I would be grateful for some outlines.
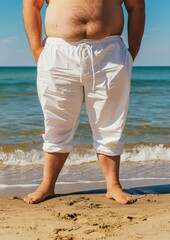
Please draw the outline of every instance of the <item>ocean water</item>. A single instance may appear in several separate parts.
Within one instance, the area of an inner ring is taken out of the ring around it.
[[[132,179],[131,172],[139,173],[133,177],[136,179],[151,178],[164,178],[170,181],[170,85],[170,67],[133,67],[131,83],[131,91],[129,112],[124,133],[125,141],[125,149],[121,159],[125,170],[121,172],[122,179]],[[12,180],[16,185],[18,182],[16,171],[20,171],[20,178],[19,182],[23,183],[25,174],[34,169],[36,175],[30,180],[30,184],[37,183],[42,178],[41,174],[37,174],[42,166],[43,161],[42,144],[42,135],[44,130],[43,123],[43,116],[37,95],[36,82],[36,67],[0,67],[0,161],[1,165],[0,182],[1,186],[6,186],[10,182],[4,174],[10,173],[14,173]],[[66,178],[68,169],[78,165],[79,173],[82,172],[82,164],[86,163],[87,167],[85,172],[88,172],[88,168],[93,165],[93,168],[97,168],[97,159],[92,148],[92,136],[84,106],[81,113],[80,123],[75,136],[75,148],[66,164],[66,167],[63,173],[64,178],[60,181],[70,182],[81,181],[82,174],[78,174],[70,179]],[[101,174],[97,181],[103,181]],[[24,183],[28,183],[27,177]],[[141,172],[136,170],[141,168]],[[128,165],[128,173],[126,170]],[[142,169],[141,166],[146,166]]]

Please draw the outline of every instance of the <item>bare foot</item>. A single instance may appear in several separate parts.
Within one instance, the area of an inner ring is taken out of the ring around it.
[[[41,184],[35,192],[29,194],[23,198],[23,201],[29,204],[34,204],[39,203],[45,200],[46,198],[51,196],[55,194],[53,190],[49,190],[49,188],[48,188],[43,184]]]
[[[108,191],[106,195],[106,197],[110,199],[113,199],[117,202],[123,204],[131,204],[137,201],[137,198],[134,196],[124,192],[122,188],[117,186],[118,187],[115,187],[112,191]]]

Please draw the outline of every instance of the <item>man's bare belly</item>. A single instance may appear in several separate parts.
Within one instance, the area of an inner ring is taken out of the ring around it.
[[[62,38],[68,41],[77,41],[85,38],[90,39],[98,39],[103,38],[107,36],[114,35],[119,35],[122,33],[124,21],[122,7],[121,8],[122,0],[49,0],[49,4],[47,8],[45,21],[45,25],[46,33],[48,37],[57,37]]]

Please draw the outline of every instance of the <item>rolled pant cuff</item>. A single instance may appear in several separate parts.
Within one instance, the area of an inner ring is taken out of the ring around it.
[[[58,147],[54,145],[49,144],[45,144],[43,145],[43,149],[45,152],[52,153],[68,153],[72,151],[73,147],[71,146]]]

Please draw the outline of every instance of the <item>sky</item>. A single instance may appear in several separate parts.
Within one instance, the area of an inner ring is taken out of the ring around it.
[[[170,7],[170,0],[146,0],[146,19],[145,30],[140,51],[135,61],[134,66],[170,66],[170,13],[169,15]],[[29,47],[28,41],[24,30],[22,14],[22,0],[1,0],[0,11],[0,66],[35,66],[35,63]],[[122,36],[126,43],[127,38],[126,23],[125,25],[125,29]],[[46,5],[46,3],[42,11],[42,15],[44,16]],[[125,16],[127,15],[125,12]]]

